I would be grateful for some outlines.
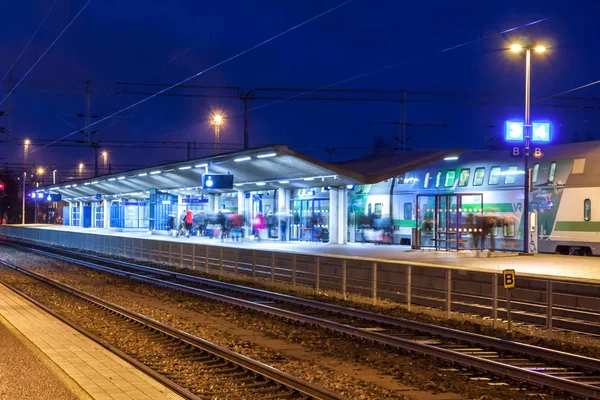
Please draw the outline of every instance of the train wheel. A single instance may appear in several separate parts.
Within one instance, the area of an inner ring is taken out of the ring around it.
[[[579,256],[583,255],[583,253],[581,249],[577,247],[569,247],[569,255],[574,256]]]

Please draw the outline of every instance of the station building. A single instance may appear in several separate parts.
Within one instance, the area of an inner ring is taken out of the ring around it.
[[[177,223],[189,209],[197,217],[208,218],[219,213],[235,213],[244,216],[246,226],[251,227],[251,222],[261,213],[266,221],[265,237],[272,239],[291,241],[318,241],[339,244],[358,240],[355,234],[358,216],[353,214],[348,195],[358,186],[379,183],[440,160],[453,152],[447,151],[376,157],[341,163],[327,163],[294,151],[283,145],[272,145],[256,148],[92,178],[39,188],[31,196],[42,198],[59,193],[64,205],[62,213],[63,225],[118,230],[149,230],[156,234],[167,233],[169,216],[174,216]],[[203,176],[216,176],[233,175],[233,186],[225,189],[216,189],[203,186]]]

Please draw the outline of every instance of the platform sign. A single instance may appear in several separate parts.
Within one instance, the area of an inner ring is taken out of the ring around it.
[[[503,270],[503,285],[505,289],[511,289],[515,288],[516,282],[516,277],[515,270],[511,269],[506,269],[508,270]]]
[[[204,174],[202,177],[202,188],[206,190],[215,189],[233,189],[233,184],[234,176],[230,174]]]
[[[505,140],[509,142],[520,142],[524,141],[524,122],[520,121],[505,121]]]
[[[543,143],[549,143],[551,139],[551,124],[548,122],[532,122],[532,131],[531,138],[532,142]]]

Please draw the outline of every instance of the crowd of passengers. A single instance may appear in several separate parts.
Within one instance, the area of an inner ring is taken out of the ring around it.
[[[191,237],[189,236],[202,236],[210,238],[219,238],[223,241],[227,240],[238,241],[243,241],[246,235],[245,222],[245,217],[235,212],[220,211],[214,214],[209,214],[202,211],[194,214],[190,209],[182,213],[178,220],[173,213],[169,215],[167,227],[170,235]],[[260,213],[251,221],[252,229],[251,233],[255,239],[260,241],[264,234],[267,225],[265,217]]]

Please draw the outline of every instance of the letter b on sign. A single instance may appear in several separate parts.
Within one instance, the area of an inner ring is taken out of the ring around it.
[[[520,157],[521,155],[521,151],[520,147],[512,147],[511,152],[511,156],[514,157]]]
[[[516,278],[515,271],[511,269],[507,270],[503,270],[503,285],[505,289],[511,289],[515,287],[516,282]]]

